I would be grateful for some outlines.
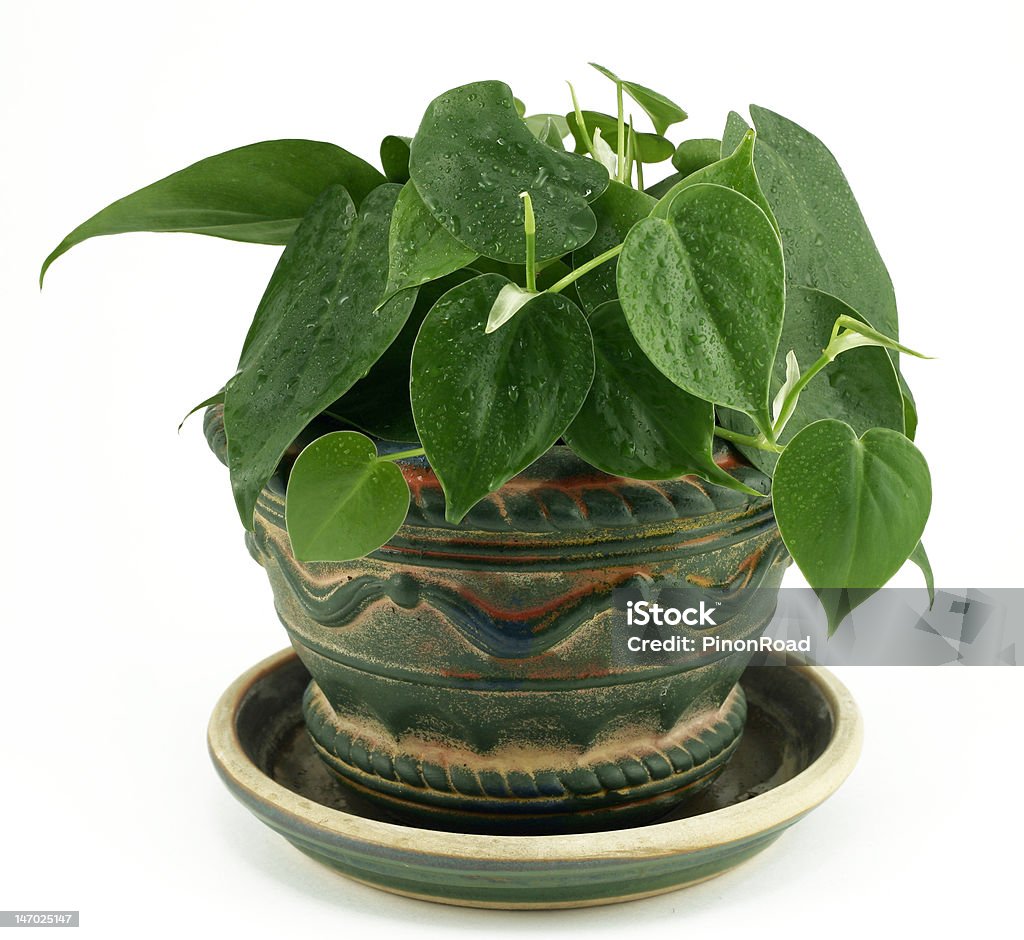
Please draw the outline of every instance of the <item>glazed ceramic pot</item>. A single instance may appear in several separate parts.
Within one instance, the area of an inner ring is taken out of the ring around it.
[[[269,575],[278,614],[311,678],[303,703],[306,725],[319,755],[337,777],[402,820],[453,830],[531,833],[602,829],[651,821],[710,784],[736,750],[747,712],[738,679],[751,657],[745,651],[630,661],[613,629],[613,591],[689,584],[729,602],[731,615],[718,634],[729,640],[760,636],[774,612],[774,595],[788,562],[767,498],[750,497],[689,477],[652,483],[609,476],[580,461],[569,449],[558,445],[453,525],[444,520],[444,493],[422,457],[399,462],[413,495],[407,520],[392,540],[366,558],[344,563],[298,563],[290,549],[283,512],[288,458],[259,498],[249,550]],[[715,460],[763,493],[769,481],[723,448]],[[206,435],[218,456],[225,457],[221,410],[207,412]],[[676,628],[697,638],[702,628]]]

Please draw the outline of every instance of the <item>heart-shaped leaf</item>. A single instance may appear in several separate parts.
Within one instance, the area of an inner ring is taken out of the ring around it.
[[[648,164],[659,163],[672,157],[675,149],[671,142],[660,135],[634,132],[635,159]],[[581,112],[586,129],[591,140],[598,129],[603,139],[613,151],[617,150],[618,142],[618,122],[615,116],[585,110]],[[582,154],[588,152],[586,137],[581,131],[575,113],[571,112],[563,118],[575,141],[575,151]]]
[[[747,413],[763,433],[770,434],[769,386],[783,320],[784,276],[781,245],[768,219],[760,208],[735,190],[711,184],[697,184],[683,190],[673,199],[668,219],[647,218],[631,229],[618,262],[617,280],[620,300],[631,330],[641,348],[663,374],[694,396]]]
[[[762,191],[753,166],[755,136],[753,131],[749,131],[743,137],[733,153],[723,159],[697,170],[671,188],[659,201],[651,213],[656,217],[667,218],[672,200],[684,189],[699,183],[711,183],[727,187],[741,193],[761,208],[778,233],[778,226]]]
[[[839,298],[857,311],[865,321],[888,336],[898,339],[898,320],[892,282],[845,177],[831,153],[819,139],[795,123],[767,109],[750,106],[757,133],[753,164],[783,236],[788,284],[813,287]],[[749,128],[740,116],[731,112],[723,139],[723,148],[735,148]]]
[[[508,280],[496,274],[484,274],[452,289],[433,307],[421,327],[412,355],[411,402],[421,442],[447,496],[446,518],[456,524],[481,499],[540,457],[564,432],[581,407],[594,376],[594,354],[590,331],[582,311],[559,294],[541,293],[499,329],[489,334],[484,331],[493,303]]]
[[[609,70],[595,63],[590,63],[594,68],[620,86],[647,114],[654,125],[657,134],[664,134],[668,127],[685,120],[688,116],[683,109],[662,94],[637,83],[623,80]]]
[[[786,443],[805,427],[824,418],[833,418],[846,422],[859,435],[874,427],[883,427],[903,432],[904,428],[903,401],[895,370],[884,348],[864,346],[844,352],[828,365],[804,387],[794,412],[779,437],[780,443]],[[772,378],[772,396],[778,395],[786,379],[786,353],[792,350],[804,369],[817,360],[828,343],[836,320],[842,316],[855,316],[854,311],[834,297],[812,289],[793,287],[787,292],[784,323]],[[744,456],[765,473],[772,474],[778,456],[768,451],[739,445]],[[743,434],[751,434],[756,430],[750,420],[738,413],[721,409],[718,417],[722,426]]]
[[[597,221],[597,229],[591,241],[573,253],[573,264],[576,268],[611,248],[622,243],[634,224],[649,215],[655,204],[654,199],[643,192],[613,180],[605,191],[592,205]],[[587,311],[592,311],[602,304],[616,299],[616,263],[611,261],[582,276],[575,283],[581,300]]]
[[[564,436],[570,447],[590,464],[610,474],[641,479],[670,479],[694,472],[710,482],[749,493],[755,493],[716,465],[713,458],[714,406],[687,393],[663,376],[643,353],[631,333],[618,303],[611,301],[593,312],[588,320],[593,336],[596,364],[593,384],[581,409]]]
[[[412,348],[422,322],[433,305],[449,290],[476,275],[474,271],[462,270],[423,285],[418,291],[412,312],[397,337],[373,365],[368,374],[353,385],[341,398],[326,409],[328,413],[376,437],[396,442],[416,442],[418,438],[412,413],[409,391]]]
[[[403,187],[394,209],[389,236],[389,263],[388,280],[385,296],[389,297],[401,290],[419,285],[451,273],[472,262],[477,256],[475,252],[457,240],[437,221],[424,204],[413,182],[408,182]]]
[[[405,520],[410,500],[410,492],[401,470],[393,461],[379,458],[373,441],[356,431],[332,432],[313,441],[299,455],[289,475],[286,504],[286,524],[294,555],[300,562],[337,562],[361,557],[377,549],[392,537]]]
[[[398,335],[412,308],[415,291],[403,291],[378,309],[377,305],[384,289],[387,264],[387,240],[392,211],[401,187],[385,183],[365,199],[357,219],[351,199],[342,187],[330,187],[314,204],[284,251],[257,310],[236,374],[226,385],[224,420],[228,443],[228,463],[237,506],[245,527],[251,527],[256,498],[285,452],[307,423],[360,379]]]
[[[884,585],[909,557],[919,543],[931,506],[931,483],[927,464],[918,450],[902,433],[884,428],[871,428],[859,438],[853,428],[841,421],[826,419],[807,426],[792,439],[778,460],[773,483],[773,507],[784,543],[810,584],[817,589],[876,589]]]
[[[692,139],[683,142],[677,147],[672,158],[673,166],[684,178],[702,168],[719,160],[723,157],[721,140],[713,139]]]
[[[411,138],[393,135],[388,135],[381,141],[380,149],[381,164],[388,182],[403,183],[409,181],[409,161]]]
[[[553,149],[535,138],[516,111],[510,89],[502,82],[484,81],[456,88],[436,98],[429,106],[411,147],[410,171],[412,179],[429,210],[455,238],[478,253],[494,259],[525,263],[524,214],[520,192],[530,192],[536,218],[536,251],[538,260],[558,257],[588,242],[597,224],[588,203],[597,198],[609,183],[606,171],[593,160]]]
[[[39,283],[54,260],[75,245],[91,237],[137,231],[197,233],[245,242],[284,245],[316,198],[330,185],[343,184],[357,207],[370,191],[385,180],[379,172],[363,160],[332,144],[305,140],[273,140],[254,144],[209,157],[112,203],[68,234],[43,263]]]

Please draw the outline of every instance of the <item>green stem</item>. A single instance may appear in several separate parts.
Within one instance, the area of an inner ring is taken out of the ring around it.
[[[576,121],[583,141],[587,149],[594,159],[598,159],[593,143],[583,118],[582,112],[579,105],[575,91],[571,82],[567,82],[571,94]]]
[[[625,245],[619,244],[593,258],[574,270],[546,290],[551,293],[558,293],[584,275],[609,260],[619,255]]]
[[[625,152],[626,152],[623,87],[621,82],[616,82],[617,100],[617,129],[618,133],[617,148],[618,181],[622,183],[626,182]]]
[[[716,426],[714,430],[715,436],[736,443],[775,453],[780,453],[785,449],[780,445],[769,441],[763,436],[746,435]]]
[[[381,456],[380,459],[392,460],[393,461],[401,459],[416,457],[421,456],[425,456],[425,451],[422,447],[400,452]]]
[[[519,194],[524,203],[524,228],[526,247],[526,287],[529,291],[536,292],[536,225],[531,196],[525,191]]]
[[[632,172],[636,150],[636,145],[633,127],[633,120],[631,114],[627,134],[626,159],[626,173],[624,182],[632,186]]]

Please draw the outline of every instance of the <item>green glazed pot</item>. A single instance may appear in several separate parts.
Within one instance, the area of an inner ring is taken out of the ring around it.
[[[612,593],[621,588],[689,584],[729,602],[732,616],[718,634],[732,640],[758,637],[773,614],[775,593],[788,562],[767,498],[750,497],[689,477],[653,483],[609,476],[585,464],[565,447],[557,446],[472,510],[459,526],[446,523],[441,485],[421,457],[400,461],[413,496],[406,522],[392,540],[366,558],[344,563],[299,563],[291,552],[284,521],[284,489],[291,453],[259,499],[248,548],[269,574],[278,614],[311,677],[303,703],[307,728],[320,756],[338,777],[392,813],[418,825],[464,831],[542,833],[603,829],[651,821],[710,784],[737,748],[746,715],[746,701],[737,680],[750,659],[750,652],[627,662],[611,631]],[[766,493],[768,480],[723,448],[715,460],[754,488]],[[221,410],[215,406],[206,415],[207,437],[218,456],[225,457]],[[700,637],[698,627],[676,630]]]

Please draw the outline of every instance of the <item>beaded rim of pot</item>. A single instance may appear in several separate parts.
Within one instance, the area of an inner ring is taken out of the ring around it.
[[[605,797],[613,793],[622,806],[667,794],[700,789],[722,769],[738,745],[747,713],[746,697],[737,684],[717,712],[684,720],[668,733],[629,740],[627,753],[610,756],[602,746],[576,756],[572,763],[559,766],[553,754],[548,767],[542,755],[533,768],[521,766],[521,759],[478,755],[468,751],[453,754],[444,764],[426,759],[414,750],[429,750],[429,742],[404,742],[404,748],[384,734],[369,736],[364,726],[337,715],[315,682],[308,684],[302,703],[307,729],[320,756],[336,774],[349,783],[404,803],[415,789],[415,802],[457,806],[461,814],[499,812],[517,815],[564,813],[572,803],[574,813],[585,812],[588,798]],[[615,804],[603,803],[601,810],[613,809]]]

